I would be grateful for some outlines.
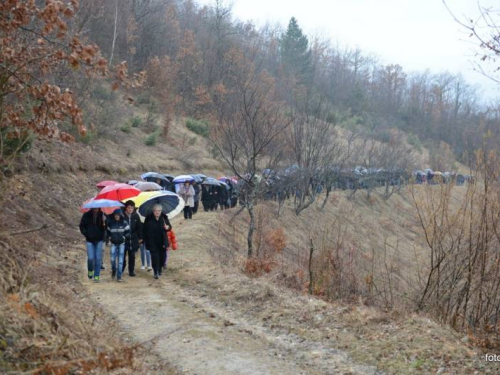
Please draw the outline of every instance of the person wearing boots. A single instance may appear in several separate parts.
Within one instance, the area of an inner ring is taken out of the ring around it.
[[[130,277],[135,277],[135,257],[140,245],[142,242],[142,224],[140,218],[138,214],[135,210],[135,203],[130,200],[125,203],[125,213],[124,218],[130,229],[130,237],[125,243],[125,253],[122,272],[124,272],[127,264],[127,257],[128,259],[128,269]]]

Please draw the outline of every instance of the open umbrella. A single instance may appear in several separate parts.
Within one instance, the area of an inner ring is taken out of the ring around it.
[[[219,186],[221,185],[220,181],[216,180],[215,178],[209,177],[202,182],[203,185]]]
[[[121,201],[125,200],[128,198],[134,197],[140,194],[141,191],[133,186],[126,184],[115,184],[117,185],[112,185],[102,189],[100,193],[96,197],[96,199],[107,199]]]
[[[135,180],[130,180],[126,183],[133,186],[134,186],[140,182],[141,181]]]
[[[101,208],[117,208],[125,206],[122,203],[115,200],[103,199],[93,199],[88,202],[84,204],[83,204],[82,208],[86,209]]]
[[[152,182],[146,182],[142,181],[144,182],[139,182],[135,185],[133,186],[135,187],[143,192],[148,191],[158,191],[164,189],[159,184]]]
[[[227,190],[229,190],[229,186],[224,182],[223,181],[219,181],[220,185],[224,186],[226,189]]]
[[[155,172],[148,172],[143,174],[142,173],[141,177],[143,180],[148,181],[156,182],[156,179],[159,179],[168,182],[170,181],[162,174]]]
[[[172,218],[182,211],[184,207],[184,200],[176,194],[168,191],[162,191],[160,192],[144,192],[137,196],[131,199],[138,208],[138,212],[142,221],[144,221],[145,217],[151,213],[154,205],[159,203],[163,209],[163,213],[167,214],[169,218]]]
[[[197,177],[201,179],[203,182],[207,177],[207,176],[203,174],[199,173],[197,174],[192,175],[193,177]]]
[[[96,184],[96,187],[100,189],[104,188],[105,187],[113,185],[118,184],[118,182],[110,180],[105,180]]]
[[[223,176],[225,177],[219,177],[218,180],[223,182],[227,183],[227,179],[228,180],[232,182],[230,183],[237,184],[237,179],[236,179],[232,177],[227,177]]]
[[[103,212],[107,215],[111,214],[115,211],[114,210],[123,206],[122,203],[116,201],[100,200],[103,202],[98,202],[96,203],[95,197],[94,197],[85,201],[79,209],[80,212],[83,213],[89,212],[91,208],[86,208],[86,204],[101,206],[99,205],[103,205],[103,207],[94,207],[97,208],[101,208],[102,212]],[[107,203],[109,202],[113,202],[114,203]],[[108,201],[108,202],[104,202],[104,201]]]
[[[173,182],[177,184],[178,183],[183,183],[187,181],[191,181],[190,182],[195,180],[193,176],[189,175],[181,175],[174,178]]]
[[[197,183],[202,183],[203,181],[204,180],[200,177],[196,175],[190,175],[195,179],[193,180]]]

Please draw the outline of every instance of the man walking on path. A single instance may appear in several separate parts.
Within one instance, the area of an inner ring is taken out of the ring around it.
[[[130,229],[130,237],[125,243],[125,253],[122,272],[124,272],[127,264],[127,256],[128,258],[128,268],[130,277],[135,277],[135,257],[140,245],[142,242],[142,224],[139,216],[135,211],[135,203],[130,200],[125,203],[125,221],[128,225]]]

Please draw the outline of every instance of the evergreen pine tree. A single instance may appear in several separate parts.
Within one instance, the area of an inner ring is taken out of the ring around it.
[[[311,52],[309,48],[307,35],[304,35],[295,17],[292,17],[288,25],[287,30],[282,36],[280,41],[281,61],[284,72],[289,76],[295,78],[297,83],[308,85],[312,79],[312,71]]]

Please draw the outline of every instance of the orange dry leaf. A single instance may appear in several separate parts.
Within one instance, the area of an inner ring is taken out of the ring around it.
[[[37,319],[38,317],[38,315],[35,308],[31,303],[27,302],[26,302],[24,306],[24,307],[26,311],[32,318]]]

